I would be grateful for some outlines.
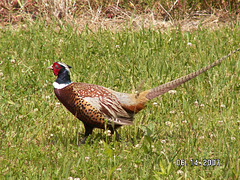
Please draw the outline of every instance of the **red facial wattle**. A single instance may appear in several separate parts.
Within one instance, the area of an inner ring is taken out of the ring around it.
[[[53,72],[55,76],[58,76],[60,69],[61,71],[61,66],[57,63],[55,62],[52,67],[53,68]]]

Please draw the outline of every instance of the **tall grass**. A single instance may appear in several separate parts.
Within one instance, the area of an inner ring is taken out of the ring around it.
[[[219,0],[199,0],[189,1],[183,0],[179,1],[165,0],[147,0],[149,1],[135,0],[130,1],[124,0],[119,1],[113,0],[109,1],[101,0],[42,0],[6,0],[0,3],[0,22],[9,23],[15,23],[24,21],[34,20],[37,18],[42,17],[46,19],[51,19],[55,18],[66,21],[71,22],[76,18],[80,21],[95,21],[98,19],[103,19],[106,21],[113,19],[119,19],[118,24],[123,20],[127,20],[132,17],[133,17],[137,20],[142,18],[141,15],[146,15],[142,17],[146,20],[144,21],[159,20],[167,20],[174,21],[181,20],[185,18],[194,17],[194,19],[204,18],[211,14],[215,14],[220,19],[224,21],[229,20],[238,19],[240,4],[238,0],[227,1]]]
[[[239,53],[234,55],[215,68],[176,89],[176,94],[166,94],[149,102],[146,108],[135,116],[134,125],[120,128],[119,132],[121,136],[121,141],[115,141],[114,137],[109,137],[101,130],[95,130],[89,143],[81,146],[77,143],[83,136],[84,129],[82,123],[71,115],[58,101],[54,95],[52,83],[55,79],[51,71],[45,69],[55,61],[62,61],[72,66],[72,80],[76,82],[86,82],[100,85],[124,92],[134,92],[143,80],[144,84],[140,90],[144,90],[153,87],[194,71],[208,64],[225,55],[239,46],[239,25],[233,25],[213,31],[200,28],[193,32],[183,32],[179,29],[163,32],[146,29],[136,32],[127,29],[118,33],[101,30],[94,32],[87,28],[80,33],[75,32],[73,27],[65,25],[65,28],[57,23],[50,26],[45,22],[36,22],[35,26],[27,25],[23,27],[3,29],[0,32],[0,79],[0,177],[7,179],[66,179],[70,177],[84,179],[175,179],[179,178],[194,179],[237,179],[239,175],[240,120],[239,115],[239,76],[240,72]],[[204,159],[220,159],[220,166],[203,166]],[[191,159],[199,161],[201,165],[191,165]],[[187,164],[178,165],[179,160],[185,160]]]

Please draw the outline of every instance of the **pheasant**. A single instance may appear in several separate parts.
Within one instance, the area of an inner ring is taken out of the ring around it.
[[[221,63],[225,59],[234,53],[240,50],[240,47],[227,55],[219,59],[213,63],[197,71],[184,76],[159,86],[142,92],[137,94],[131,94],[118,92],[102,86],[92,84],[72,82],[70,78],[70,69],[71,67],[61,62],[54,62],[52,66],[48,67],[49,69],[53,70],[54,75],[58,77],[53,84],[55,94],[59,101],[76,117],[83,122],[85,129],[85,134],[83,140],[81,141],[82,145],[86,141],[87,137],[91,134],[94,128],[98,128],[103,129],[108,128],[112,134],[115,132],[117,137],[119,136],[116,129],[124,125],[132,125],[134,115],[144,108],[146,103],[150,100],[163,94],[192,79],[213,67]]]

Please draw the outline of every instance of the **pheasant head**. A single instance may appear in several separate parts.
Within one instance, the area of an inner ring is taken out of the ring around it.
[[[54,70],[53,71],[54,75],[58,77],[57,78],[55,82],[53,84],[55,88],[59,89],[65,87],[65,86],[70,84],[71,83],[70,74],[70,70],[71,66],[66,65],[65,63],[59,62],[54,62],[53,65],[48,67],[48,69]]]

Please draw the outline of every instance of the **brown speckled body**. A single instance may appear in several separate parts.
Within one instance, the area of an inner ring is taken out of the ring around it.
[[[85,127],[92,128],[98,128],[105,129],[106,118],[107,119],[111,120],[111,115],[109,111],[104,107],[101,104],[100,100],[103,100],[103,97],[108,97],[108,99],[113,99],[119,104],[121,104],[117,100],[116,96],[115,96],[105,88],[100,86],[90,84],[82,83],[71,83],[71,84],[62,89],[54,89],[55,94],[61,103],[75,116],[84,123]],[[95,98],[100,99],[95,103],[99,103],[99,105],[95,105],[100,107],[99,109],[95,108],[92,104],[87,101],[86,102],[86,98]],[[107,122],[107,125],[110,130],[113,130],[113,128],[117,128],[121,126],[121,124],[114,123],[114,121],[109,121],[111,122]],[[110,108],[112,107],[107,107]]]

